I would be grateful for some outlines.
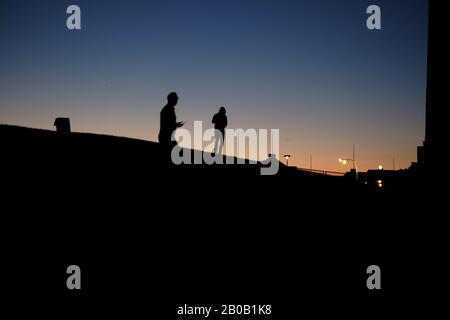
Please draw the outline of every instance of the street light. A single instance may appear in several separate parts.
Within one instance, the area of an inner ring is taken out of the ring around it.
[[[339,162],[344,165],[345,165],[349,162],[353,162],[353,159],[345,159],[339,158]]]
[[[339,162],[344,165],[347,165],[348,162],[352,162],[353,166],[353,170],[355,171],[355,177],[357,182],[358,178],[358,172],[357,165],[355,157],[355,146],[353,143],[353,154],[352,159],[349,159],[339,158]]]
[[[383,166],[382,165],[378,165],[378,170],[383,170]]]
[[[286,158],[286,164],[288,167],[288,162],[291,156],[292,155],[287,154],[285,155],[284,156],[285,160]]]

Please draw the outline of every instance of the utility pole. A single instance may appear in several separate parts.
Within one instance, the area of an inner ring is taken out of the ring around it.
[[[353,170],[355,170],[355,144],[353,144],[353,155],[352,159],[353,165]]]

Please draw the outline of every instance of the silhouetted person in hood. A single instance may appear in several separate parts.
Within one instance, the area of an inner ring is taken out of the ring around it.
[[[222,106],[219,111],[219,112],[214,115],[212,121],[216,130],[215,141],[215,146],[214,153],[222,154],[222,150],[224,142],[225,134],[225,128],[227,127],[228,121],[227,123],[226,109]]]
[[[178,128],[183,126],[185,122],[177,122],[176,120],[175,107],[177,104],[179,97],[175,92],[171,92],[167,97],[167,104],[163,108],[160,113],[160,131],[158,136],[159,142],[162,146],[167,147],[173,146],[177,143],[171,140],[172,135],[174,131]]]

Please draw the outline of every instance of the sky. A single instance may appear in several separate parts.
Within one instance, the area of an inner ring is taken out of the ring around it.
[[[424,139],[425,120],[427,37],[427,0],[295,0],[118,0],[112,1],[52,0],[1,0],[0,5],[0,123],[55,130],[52,123],[57,115],[70,117],[73,131],[109,134],[157,141],[159,126],[159,114],[169,92],[176,91],[180,97],[176,110],[178,120],[186,121],[185,129],[193,130],[193,121],[202,120],[205,128],[211,125],[211,118],[221,105],[227,109],[229,128],[280,129],[280,154],[291,154],[290,165],[309,168],[311,155],[314,169],[344,171],[350,169],[337,161],[341,157],[351,157],[354,143],[359,170],[375,168],[380,164],[389,170],[395,157],[396,169],[408,167],[416,158],[416,148]],[[66,26],[66,7],[76,3],[81,9],[81,30],[68,30]],[[381,8],[382,30],[368,30],[366,8],[375,3]]]

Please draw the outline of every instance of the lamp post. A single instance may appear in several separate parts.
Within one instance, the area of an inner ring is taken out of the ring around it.
[[[345,165],[349,162],[352,162],[353,170],[355,173],[355,178],[357,182],[358,180],[358,172],[357,165],[355,157],[355,146],[353,143],[352,155],[352,159],[339,158],[339,162],[344,165]]]
[[[285,155],[284,156],[285,160],[286,158],[286,165],[289,166],[288,162],[291,156],[292,155],[287,154]]]

